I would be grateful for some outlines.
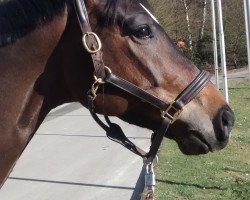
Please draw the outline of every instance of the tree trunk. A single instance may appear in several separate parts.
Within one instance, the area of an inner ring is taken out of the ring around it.
[[[204,31],[206,22],[207,10],[207,0],[204,0],[203,3],[203,17],[202,22],[200,35],[200,39],[202,39],[204,35]]]
[[[182,0],[185,8],[185,12],[187,25],[188,32],[189,48],[192,52],[193,48],[192,36],[190,23],[189,10],[189,6],[187,2],[187,0]]]

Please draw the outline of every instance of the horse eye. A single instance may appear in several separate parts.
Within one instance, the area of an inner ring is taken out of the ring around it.
[[[138,38],[145,39],[150,38],[152,37],[152,33],[150,28],[147,26],[142,26],[140,27],[133,32],[133,35]]]

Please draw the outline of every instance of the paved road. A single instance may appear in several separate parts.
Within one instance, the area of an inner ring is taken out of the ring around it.
[[[78,104],[74,103],[52,112],[46,119],[21,157],[6,183],[0,192],[0,199],[3,200],[100,200],[120,199],[118,200],[138,199],[137,195],[143,185],[138,179],[140,175],[142,167],[142,160],[138,157],[119,145],[107,139],[103,132],[95,123],[89,115],[88,111]],[[145,149],[149,144],[150,132],[121,122],[123,127],[134,142]],[[137,188],[137,192],[133,191],[138,180]]]
[[[235,79],[248,78],[249,76],[249,72],[247,68],[237,71],[235,71],[233,70],[229,71],[227,75],[229,80],[231,79]],[[219,80],[222,81],[223,79],[223,77],[221,73],[219,75]],[[215,81],[215,79],[214,74],[211,79],[214,83]]]
[[[249,74],[249,72],[247,68],[244,68],[238,71],[234,71],[234,70],[229,71],[228,76],[229,79],[245,78],[248,78]]]

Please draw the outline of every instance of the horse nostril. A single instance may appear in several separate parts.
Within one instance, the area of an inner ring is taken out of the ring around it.
[[[231,109],[227,109],[225,110],[224,111],[222,115],[222,123],[225,127],[226,126],[230,128],[230,132],[233,126],[235,121],[235,117],[233,111]]]
[[[219,117],[221,133],[219,137],[218,136],[218,140],[223,141],[224,141],[228,140],[231,131],[235,121],[235,117],[233,111],[227,106],[228,107],[224,107],[221,111]]]

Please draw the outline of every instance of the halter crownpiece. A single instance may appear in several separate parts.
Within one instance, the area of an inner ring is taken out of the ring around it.
[[[122,145],[134,153],[140,156],[146,160],[146,166],[150,168],[152,173],[153,160],[156,156],[163,139],[170,125],[178,119],[182,111],[183,107],[196,97],[196,96],[205,86],[210,81],[210,74],[206,71],[201,71],[198,75],[176,98],[173,102],[165,102],[153,95],[145,91],[132,83],[113,74],[109,68],[105,66],[102,58],[101,41],[97,35],[91,31],[91,26],[90,26],[87,12],[84,0],[74,0],[75,7],[79,22],[83,35],[83,45],[86,51],[91,55],[94,69],[94,75],[95,79],[93,84],[87,95],[88,103],[88,107],[93,118],[106,132],[108,138]],[[95,112],[94,105],[94,101],[97,95],[98,87],[102,84],[109,84],[122,90],[136,97],[144,102],[148,103],[159,110],[159,114],[162,119],[161,125],[158,131],[156,132],[148,153],[145,152],[129,140],[125,135],[119,125],[111,122],[108,116],[104,116],[107,123],[102,122]],[[153,190],[155,182],[153,178],[151,183],[149,180],[146,185]]]

